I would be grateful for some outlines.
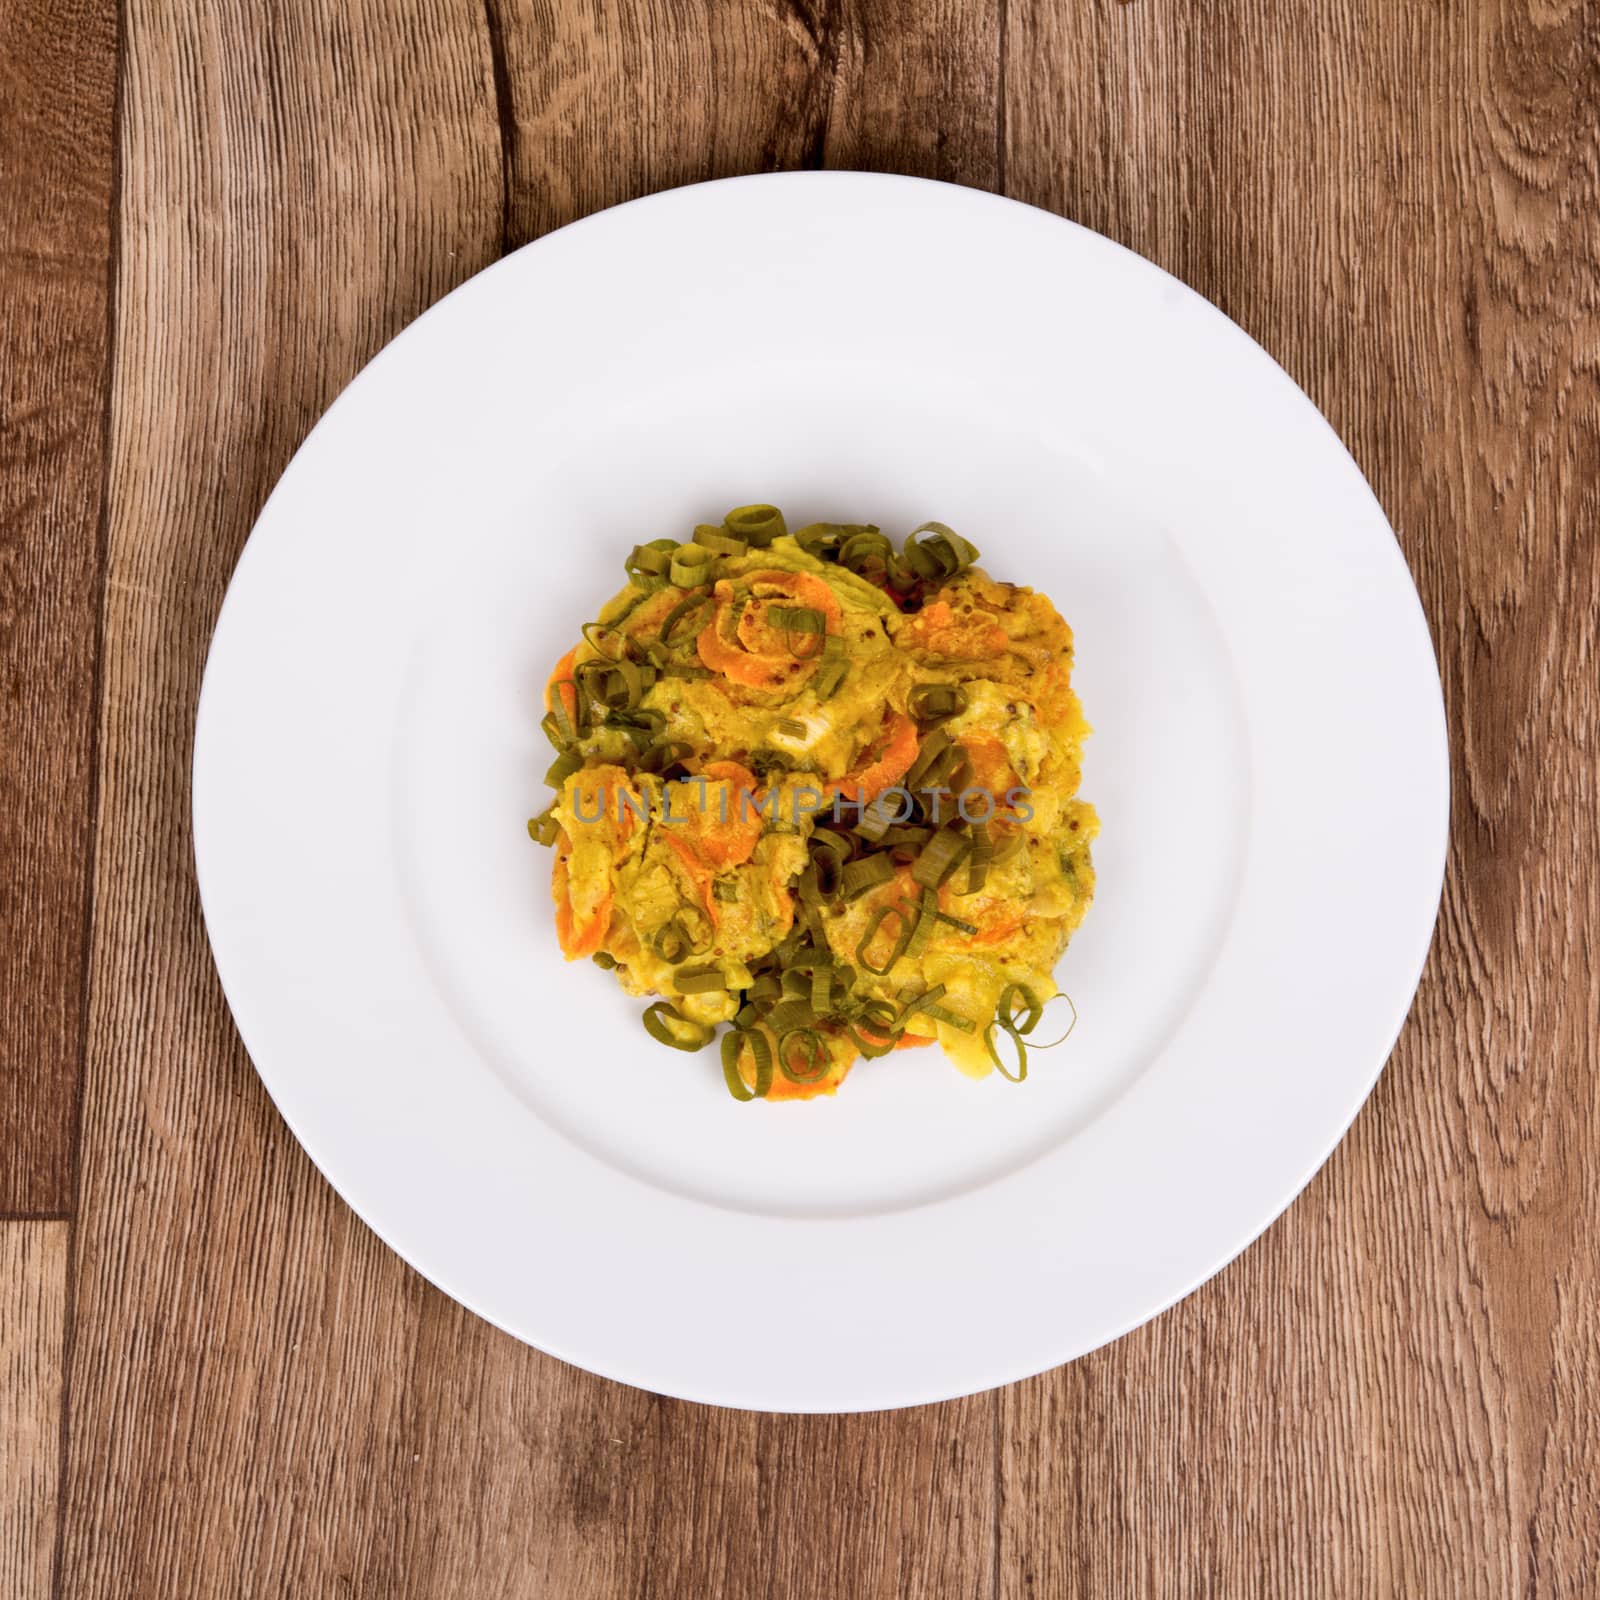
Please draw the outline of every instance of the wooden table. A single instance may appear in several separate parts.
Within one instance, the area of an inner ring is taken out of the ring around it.
[[[1133,0],[304,0],[2,0],[0,62],[0,1595],[153,1596],[1427,1596],[1594,1595],[1600,1578],[1600,772],[1600,6],[1595,1]],[[267,490],[323,407],[390,334],[503,251],[606,204],[720,174],[821,165],[906,171],[1002,191],[1078,219],[1161,263],[1224,308],[1282,361],[1342,433],[1395,522],[1437,641],[1452,726],[1455,825],[1440,928],[1416,1007],[1379,1089],[1325,1170],[1261,1243],[1180,1307],[1091,1358],[992,1395],[893,1415],[789,1420],[701,1409],[596,1380],[497,1334],[420,1281],[337,1201],[274,1114],[235,1037],[210,964],[190,868],[187,758],[204,653],[226,580]]]

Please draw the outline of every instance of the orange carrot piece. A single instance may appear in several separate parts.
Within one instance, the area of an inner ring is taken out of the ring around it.
[[[915,722],[902,714],[896,713],[890,727],[888,739],[881,753],[824,786],[827,794],[839,793],[861,804],[868,803],[903,777],[915,761],[919,746]]]
[[[580,924],[571,903],[568,861],[570,842],[564,832],[558,841],[553,867],[552,894],[555,903],[558,940],[567,960],[572,961],[592,956],[600,949],[609,930],[614,894],[608,889],[592,915]]]
[[[562,702],[569,720],[576,722],[577,712],[577,697],[575,685],[569,681],[572,675],[578,646],[574,645],[557,663],[546,686],[544,700],[547,711],[554,709],[553,700],[558,683]]]

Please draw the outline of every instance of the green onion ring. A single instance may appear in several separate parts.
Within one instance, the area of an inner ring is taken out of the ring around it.
[[[908,958],[915,959],[920,957],[931,940],[936,922],[936,896],[932,890],[924,889],[918,901],[914,903],[915,920],[906,952]]]
[[[832,1063],[826,1040],[820,1032],[812,1027],[791,1028],[779,1035],[777,1052],[778,1066],[784,1077],[795,1084],[807,1084],[816,1082],[826,1075]],[[809,1070],[799,1070],[790,1065],[790,1043],[798,1038],[806,1041],[810,1063]]]
[[[1063,992],[1059,992],[1051,1000],[1044,1002],[1041,1011],[1056,999],[1065,999],[1072,1014],[1072,1020],[1065,1033],[1049,1044],[1032,1043],[1032,1048],[1036,1050],[1052,1049],[1065,1042],[1074,1030],[1077,1024],[1078,1016],[1075,1005],[1071,998]]]
[[[856,951],[856,963],[870,974],[879,977],[887,976],[896,963],[907,953],[915,927],[901,903],[879,908],[858,944]],[[886,919],[892,915],[898,919],[899,931],[891,954],[882,966],[874,966],[868,957],[867,952]]]
[[[797,999],[787,999],[770,1009],[766,1019],[776,1034],[808,1026],[815,1020],[816,1014],[808,1000]]]
[[[1027,1047],[1021,1037],[1007,1029],[1017,1050],[1018,1060],[1018,1069],[1014,1074],[1001,1058],[996,1045],[996,1031],[1000,1024],[992,1020],[983,1030],[983,1040],[994,1066],[1008,1080],[1018,1084],[1027,1078]]]
[[[669,648],[679,641],[675,636],[678,625],[686,615],[692,616],[687,631],[694,632],[702,614],[713,606],[713,601],[709,588],[703,585],[687,590],[683,596],[672,608],[659,626],[658,639]]]
[[[714,965],[707,964],[700,966],[679,968],[673,975],[672,982],[681,995],[706,993],[727,989],[724,973]]]
[[[648,578],[664,577],[670,572],[672,561],[670,549],[676,549],[675,542],[667,541],[669,549],[662,549],[659,542],[635,546],[625,561],[625,569],[630,577],[642,576]]]
[[[718,558],[704,545],[691,543],[679,547],[672,555],[669,568],[669,580],[674,586],[685,589],[705,584],[717,569]]]
[[[923,846],[912,869],[912,879],[922,888],[935,889],[942,885],[971,848],[970,839],[950,828],[942,828]]]
[[[1026,985],[1010,981],[1002,990],[997,1007],[996,1020],[1009,1031],[1023,1035],[1031,1034],[1042,1016],[1043,1008],[1032,989]],[[1028,1019],[1019,1026],[1017,1019],[1016,1001],[1019,997],[1024,1004],[1020,1015]]]
[[[854,901],[877,886],[893,880],[895,869],[888,853],[878,852],[847,863],[843,869],[840,887],[843,898],[847,901]]]
[[[766,1036],[753,1028],[735,1027],[723,1036],[721,1051],[725,1082],[734,1099],[742,1103],[765,1098],[771,1087],[773,1079],[773,1060],[771,1047]],[[756,1072],[753,1086],[743,1076],[740,1065],[746,1043],[754,1053]]]
[[[544,780],[549,786],[558,790],[562,790],[568,777],[584,768],[584,758],[571,750],[559,753],[546,772]]]
[[[938,683],[920,684],[910,692],[908,707],[914,719],[921,723],[942,721],[963,714],[968,709],[968,698],[965,688],[961,684]]]
[[[714,525],[700,524],[694,529],[693,542],[720,556],[735,557],[745,555],[750,545],[744,536],[728,532]]]
[[[693,1052],[705,1047],[715,1036],[716,1030],[694,1022],[684,1017],[667,1001],[658,1001],[646,1009],[642,1018],[645,1029],[659,1042],[671,1048],[686,1052]],[[686,1038],[674,1032],[673,1023],[696,1030]]]
[[[754,504],[729,510],[722,525],[729,533],[743,537],[752,548],[765,548],[787,531],[783,515],[776,506]]]

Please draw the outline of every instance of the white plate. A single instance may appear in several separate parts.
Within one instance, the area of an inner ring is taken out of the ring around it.
[[[1334,434],[1284,373],[1228,319],[1152,265],[1052,215],[973,191],[886,176],[806,174],[697,185],[607,211],[522,250],[457,290],[387,347],[327,413],[274,491],[240,563],[215,635],[199,714],[194,779],[196,863],[217,964],[244,1041],[287,1122],[339,1191],[382,1237],[446,1292],[522,1339],[596,1372],[681,1397],[775,1410],[869,1410],[960,1395],[1041,1371],[1116,1337],[1190,1291],[1262,1231],[1322,1163],[1370,1089],[1407,1011],[1437,912],[1446,838],[1447,748],[1437,671],[1417,597],[1384,515]],[[968,1080],[927,1051],[862,1066],[833,1102],[738,1106],[725,1093],[714,1051],[683,1057],[654,1045],[607,974],[559,959],[547,894],[549,860],[523,829],[546,799],[539,686],[577,627],[618,584],[625,549],[759,498],[809,519],[950,522],[978,544],[990,572],[1048,592],[1077,630],[1078,685],[1095,728],[1083,788],[1102,815],[1097,903],[1059,970],[1082,1021],[1022,1086]]]

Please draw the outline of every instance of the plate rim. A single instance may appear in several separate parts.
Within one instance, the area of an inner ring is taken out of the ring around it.
[[[1433,636],[1416,584],[1386,513],[1338,433],[1271,354],[1218,308],[1153,262],[1080,224],[1006,196],[906,176],[831,171],[748,175],[660,191],[588,215],[496,261],[456,287],[394,335],[351,379],[310,430],[262,506],[229,581],[215,624],[197,703],[190,759],[192,780],[191,852],[207,934],[221,986],[253,1065],[276,1108],[320,1172],[370,1229],[424,1277],[472,1311],[518,1339],[603,1377],[709,1404],[759,1410],[822,1411],[891,1409],[970,1395],[1035,1375],[1100,1348],[1169,1309],[1229,1265],[1284,1214],[1331,1156],[1368,1100],[1402,1032],[1432,951],[1448,862],[1451,783],[1449,727]],[[1359,1092],[1293,1185],[1260,1221],[1216,1251],[1215,1258],[1160,1301],[1107,1331],[1095,1342],[1041,1362],[1026,1360],[1013,1368],[1001,1362],[974,1376],[970,1386],[908,1393],[868,1405],[767,1405],[751,1394],[733,1398],[667,1383],[534,1337],[503,1319],[464,1284],[451,1285],[395,1239],[334,1174],[340,1163],[285,1101],[245,1033],[237,972],[230,977],[215,921],[215,889],[208,895],[202,840],[208,836],[201,812],[206,735],[214,717],[218,680],[211,669],[249,582],[253,550],[296,463],[357,396],[379,380],[391,356],[417,327],[474,286],[515,265],[557,238],[626,211],[671,205],[687,193],[775,186],[840,188],[860,184],[957,192],[982,204],[1015,209],[1081,236],[1093,251],[1107,248],[1178,289],[1186,301],[1226,325],[1229,336],[1271,367],[1314,417],[1386,530],[1431,666],[1433,732],[1436,742],[1439,816],[1432,908],[1383,1051],[1362,1074]]]

